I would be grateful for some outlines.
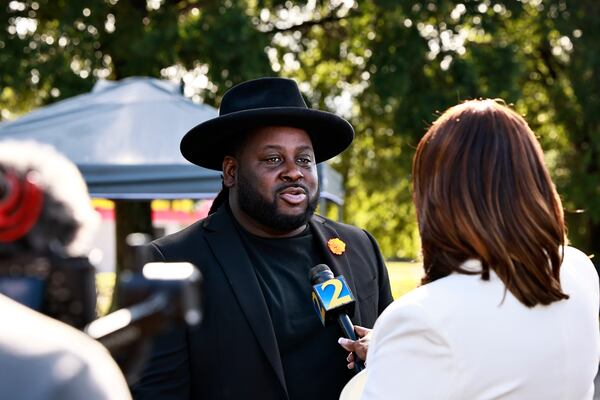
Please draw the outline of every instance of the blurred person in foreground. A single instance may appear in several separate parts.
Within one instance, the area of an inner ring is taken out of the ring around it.
[[[0,141],[0,263],[5,265],[26,260],[54,255],[65,257],[82,254],[98,217],[93,209],[85,184],[76,166],[49,146],[32,142]],[[46,400],[50,399],[63,400],[88,399],[131,399],[124,377],[105,348],[78,330],[26,307],[0,293],[0,399]]]
[[[545,166],[541,147],[525,120],[511,109],[493,100],[472,100],[451,108],[435,121],[418,145],[413,162],[413,185],[425,274],[421,286],[395,301],[376,322],[367,359],[367,368],[346,386],[342,399],[358,398],[363,384],[362,399],[559,399],[580,400],[593,398],[593,383],[599,364],[599,297],[598,276],[589,258],[579,250],[567,246],[562,204]]]
[[[317,264],[326,263],[336,275],[343,275],[357,300],[352,322],[370,328],[379,314],[392,300],[386,268],[376,242],[369,233],[356,227],[335,222],[314,214],[319,197],[317,164],[336,156],[349,146],[354,136],[352,125],[339,116],[307,107],[295,81],[281,78],[262,78],[238,84],[224,95],[218,117],[204,122],[188,132],[181,142],[182,154],[190,161],[202,167],[222,171],[224,188],[217,197],[208,217],[175,234],[156,240],[151,247],[158,261],[188,261],[199,267],[204,278],[204,320],[199,328],[173,330],[157,340],[152,360],[141,381],[132,388],[135,399],[336,399],[353,373],[346,366],[346,352],[337,344],[341,331],[337,325],[323,327],[312,305],[309,270]]]

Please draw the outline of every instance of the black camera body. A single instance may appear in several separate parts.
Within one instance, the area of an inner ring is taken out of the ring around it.
[[[63,257],[50,254],[42,256],[26,256],[6,258],[0,257],[0,292],[16,301],[48,316],[81,330],[96,318],[96,298],[95,269],[86,257]]]
[[[36,256],[0,257],[0,292],[18,302],[48,316],[81,330],[104,345],[118,364],[129,383],[134,382],[140,373],[149,354],[152,338],[171,325],[184,323],[191,326],[199,324],[202,318],[201,301],[201,275],[196,267],[188,263],[142,263],[143,246],[133,248],[138,254],[138,265],[122,272],[115,287],[118,291],[116,306],[120,309],[97,319],[96,300],[95,268],[86,257],[61,257],[53,254]]]

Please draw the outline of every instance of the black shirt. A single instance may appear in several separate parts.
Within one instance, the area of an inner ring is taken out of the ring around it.
[[[269,310],[281,357],[288,392],[290,399],[338,399],[342,389],[353,374],[346,367],[346,353],[336,341],[341,335],[341,331],[337,325],[323,327],[318,317],[311,300],[311,286],[308,273],[311,267],[323,262],[309,227],[297,237],[270,239],[254,236],[238,225],[239,232],[253,266]]]

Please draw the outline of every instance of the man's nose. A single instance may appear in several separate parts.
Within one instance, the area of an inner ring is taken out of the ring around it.
[[[282,178],[286,181],[296,181],[302,179],[304,176],[300,168],[295,161],[289,161],[284,164],[284,169],[282,173]]]

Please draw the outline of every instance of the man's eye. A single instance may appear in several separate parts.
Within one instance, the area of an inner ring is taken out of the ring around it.
[[[277,156],[273,156],[265,159],[266,162],[270,164],[276,164],[280,162],[281,160],[281,158]]]
[[[297,163],[303,165],[309,165],[313,162],[312,161],[310,158],[306,157],[300,157],[298,158],[297,159]]]

